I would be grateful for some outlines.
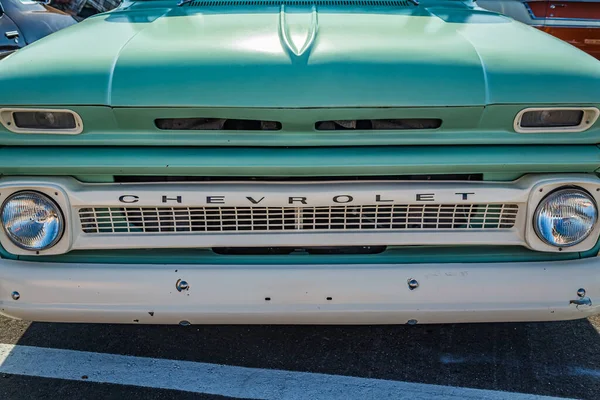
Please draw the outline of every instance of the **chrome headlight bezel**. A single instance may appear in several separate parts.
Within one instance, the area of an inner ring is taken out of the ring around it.
[[[576,186],[561,186],[552,190],[551,190],[542,197],[536,205],[531,224],[536,235],[539,240],[546,245],[561,251],[565,249],[574,247],[582,243],[591,237],[598,228],[599,213],[597,202],[593,195],[583,188]],[[541,214],[548,202],[554,200],[557,196],[566,194],[569,193],[580,195],[586,198],[590,201],[594,211],[593,220],[583,235],[576,240],[566,243],[559,243],[549,240],[540,229],[540,222]]]
[[[0,207],[0,225],[2,233],[2,237],[6,238],[11,243],[9,244],[25,252],[38,254],[41,252],[50,250],[58,244],[64,237],[66,229],[66,222],[65,217],[60,205],[47,194],[34,190],[20,190],[12,193],[3,201]],[[36,196],[51,206],[58,219],[58,227],[56,236],[48,243],[42,247],[29,246],[19,241],[16,235],[13,234],[4,223],[4,212],[8,203],[15,198],[23,195]]]

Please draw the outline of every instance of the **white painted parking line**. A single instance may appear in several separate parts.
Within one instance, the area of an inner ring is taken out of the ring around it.
[[[196,362],[138,357],[100,353],[16,345],[0,344],[0,373],[72,380],[129,385],[152,388],[158,388],[252,399],[387,399],[470,399],[509,400],[553,399],[555,398],[533,395],[384,380],[301,372],[240,367]]]

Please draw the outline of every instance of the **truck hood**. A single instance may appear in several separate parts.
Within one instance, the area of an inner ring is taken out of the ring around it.
[[[173,7],[174,3],[146,2],[115,12],[94,17],[39,41],[0,62],[0,105],[104,105],[116,107],[184,106],[191,107],[334,107],[476,106],[490,104],[597,103],[600,90],[600,65],[598,61],[567,44],[503,16],[451,2],[414,5],[407,2],[405,7],[346,8],[265,6],[227,7]]]

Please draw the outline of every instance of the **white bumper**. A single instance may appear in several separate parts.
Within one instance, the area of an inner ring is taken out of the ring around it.
[[[139,265],[42,263],[0,260],[0,313],[13,317],[35,321],[170,324],[188,321],[193,324],[257,323],[274,324],[404,324],[412,319],[422,323],[485,322],[502,321],[544,321],[583,318],[600,312],[600,257],[582,260],[526,263],[423,264],[384,265],[318,265],[310,266],[288,265]],[[591,305],[574,305],[570,300],[578,300],[577,292],[581,287],[587,291],[583,300],[591,300]],[[189,290],[177,291],[176,282],[181,279],[189,283]],[[419,281],[419,288],[410,291],[407,282],[410,277]],[[11,297],[14,291],[21,295],[17,301]]]

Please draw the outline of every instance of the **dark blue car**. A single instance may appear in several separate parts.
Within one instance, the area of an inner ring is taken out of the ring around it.
[[[77,23],[77,21],[70,15],[42,3],[25,0],[0,0],[0,60],[15,51],[33,42],[54,32]]]

